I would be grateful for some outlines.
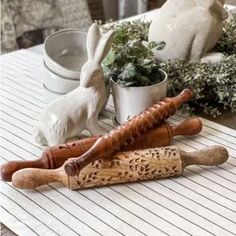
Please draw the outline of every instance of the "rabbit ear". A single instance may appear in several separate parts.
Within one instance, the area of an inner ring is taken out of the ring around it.
[[[102,36],[97,46],[95,54],[94,61],[99,64],[100,64],[105,57],[109,51],[111,46],[112,40],[113,32],[112,30],[108,32]]]
[[[94,58],[96,49],[98,44],[101,37],[101,33],[99,27],[97,23],[93,23],[90,27],[88,31],[87,38],[87,50],[88,58],[89,60]]]

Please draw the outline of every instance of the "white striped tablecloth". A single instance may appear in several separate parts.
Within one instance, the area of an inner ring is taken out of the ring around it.
[[[191,151],[215,144],[223,145],[228,149],[230,156],[229,160],[223,165],[215,167],[192,166],[185,169],[183,176],[177,178],[149,181],[76,191],[71,191],[58,182],[27,191],[16,189],[9,183],[0,182],[1,186],[1,208],[0,221],[20,236],[44,235],[58,235],[65,236],[82,235],[86,236],[95,235],[127,235],[131,236],[146,235],[219,235],[224,236],[236,234],[236,131],[209,121],[202,119],[204,126],[200,135],[192,137],[177,137],[174,143],[187,151]],[[45,106],[41,79],[42,57],[26,50],[21,50],[1,56],[1,76],[2,80],[1,99],[1,163],[11,160],[34,159],[39,158],[44,149],[34,143],[31,135],[33,127],[40,113]],[[114,115],[114,109],[111,99],[105,111],[105,118],[101,120],[101,125],[110,130],[114,125],[111,120]],[[169,118],[170,123],[176,124],[183,120],[180,114]]]

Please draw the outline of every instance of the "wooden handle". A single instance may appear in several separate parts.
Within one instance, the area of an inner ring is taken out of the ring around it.
[[[7,181],[11,181],[12,174],[18,170],[25,168],[30,168],[55,169],[61,167],[67,159],[74,157],[79,157],[92,147],[98,137],[91,137],[84,139],[69,143],[48,148],[43,153],[40,159],[32,161],[11,161],[2,165],[1,168],[1,176],[2,180]],[[134,143],[123,148],[124,151],[141,149],[152,148],[170,145],[173,138],[173,136],[182,135],[194,135],[200,132],[202,127],[202,123],[198,118],[194,117],[195,118],[190,118],[184,121],[179,125],[175,126],[171,126],[166,123],[164,123],[157,127],[157,128],[150,131],[145,135],[138,138]]]
[[[210,166],[219,165],[227,161],[229,155],[227,149],[223,147],[218,145],[214,145],[214,146],[207,147],[203,149],[192,152],[189,152],[181,151],[181,155],[183,163],[183,167],[185,167],[189,165],[205,165]]]
[[[181,124],[172,127],[173,136],[182,135],[195,135],[200,133],[202,129],[202,123],[200,119],[196,117],[195,117],[184,120]]]
[[[127,145],[131,144],[141,136],[147,133],[151,130],[159,125],[170,116],[174,114],[178,108],[182,105],[182,103],[190,99],[192,95],[192,93],[189,89],[185,89],[182,93],[175,97],[171,98],[166,98],[158,103],[153,105],[143,112],[142,113],[126,122],[122,125],[111,131],[107,134],[99,138],[95,143],[89,150],[76,160],[67,161],[65,165],[65,171],[69,176],[73,176],[77,174],[86,166],[90,163],[101,158],[106,158],[110,156],[114,153],[120,150]]]
[[[54,170],[30,169],[23,169],[13,173],[12,182],[15,187],[25,189],[30,189],[38,186],[56,181],[62,182],[65,185],[72,189],[91,188],[89,187],[101,186],[120,183],[137,181],[142,180],[163,178],[177,176],[181,175],[185,166],[194,164],[213,165],[217,165],[221,164],[227,160],[228,156],[227,150],[225,148],[218,146],[214,146],[197,151],[189,153],[179,150],[179,148],[175,146],[167,146],[169,147],[156,148],[136,151],[122,152],[117,153],[108,159],[101,159],[91,163],[83,169],[81,171],[79,176],[72,177],[68,177],[65,172],[63,166],[58,169]]]
[[[44,159],[36,159],[38,160],[28,161],[10,161],[1,165],[1,179],[4,181],[11,181],[12,175],[12,174],[18,170],[25,168],[31,168],[29,167],[36,168],[40,168],[43,166],[45,166],[44,161]]]
[[[47,184],[54,182],[63,182],[62,178],[61,178],[60,174],[61,172],[64,176],[65,175],[64,171],[59,168],[54,170],[41,169],[35,168],[27,168],[16,171],[13,175],[12,178],[12,182],[13,186],[14,186],[21,189],[33,189],[39,186]]]

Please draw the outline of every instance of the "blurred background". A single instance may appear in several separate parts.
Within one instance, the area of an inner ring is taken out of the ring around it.
[[[150,10],[161,7],[164,4],[165,0],[1,0],[1,54],[21,48],[27,48],[42,43],[48,35],[62,28],[77,28],[86,31],[90,25],[94,20],[99,20],[103,23],[111,19],[114,21],[143,13]],[[236,5],[236,0],[228,0],[227,3],[234,4]]]

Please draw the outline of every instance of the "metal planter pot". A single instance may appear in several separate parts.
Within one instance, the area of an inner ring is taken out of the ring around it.
[[[163,74],[163,80],[159,83],[150,86],[142,87],[123,87],[118,84],[115,81],[111,80],[111,84],[116,116],[115,119],[116,123],[121,124],[131,118],[137,115],[144,110],[158,101],[166,97],[167,93],[167,73],[162,70],[159,71]]]

